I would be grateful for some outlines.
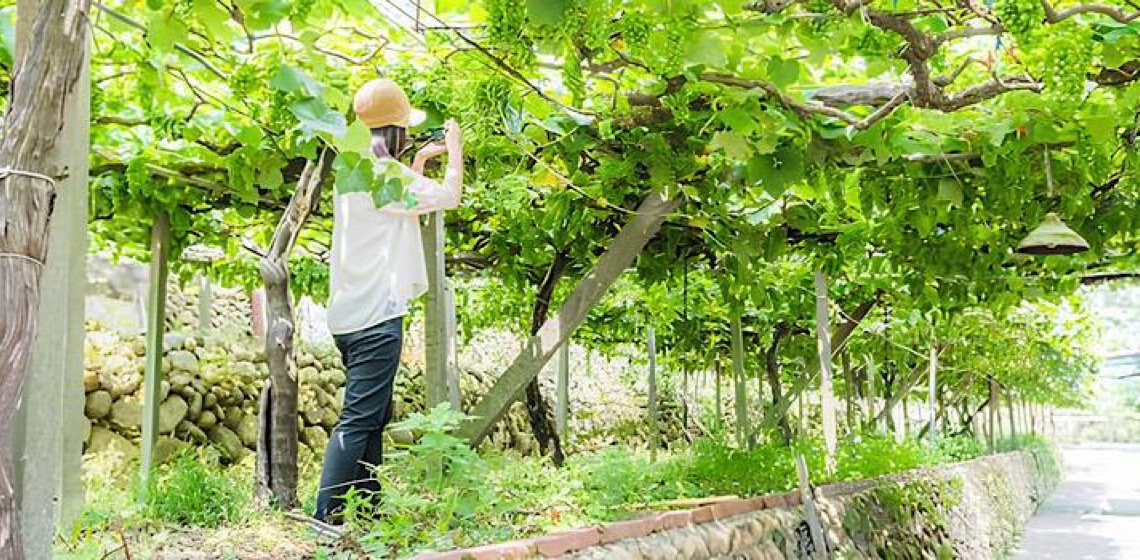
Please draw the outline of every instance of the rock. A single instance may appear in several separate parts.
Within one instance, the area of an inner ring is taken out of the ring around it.
[[[143,378],[135,372],[112,375],[109,379],[104,378],[104,384],[108,389],[113,398],[117,398],[134,393],[139,387]]]
[[[306,353],[302,353],[297,360],[297,366],[300,368],[306,368],[312,366],[316,364],[316,358],[312,354]]]
[[[111,408],[110,420],[112,424],[124,429],[131,430],[141,430],[143,419],[143,405],[138,398],[123,398],[114,402]]]
[[[134,358],[118,354],[115,354],[108,357],[104,364],[102,371],[107,374],[116,375],[120,375],[130,373],[137,370],[136,362]]]
[[[173,395],[161,403],[159,410],[159,434],[168,434],[173,433],[178,424],[185,418],[189,407],[185,400],[181,396]]]
[[[99,375],[96,371],[90,370],[85,370],[83,376],[83,380],[85,392],[90,392],[99,388],[100,384]]]
[[[310,427],[303,429],[300,435],[300,439],[316,452],[320,452],[324,450],[327,444],[329,437],[325,430],[319,427]]]
[[[181,441],[168,436],[160,436],[157,440],[153,451],[155,460],[157,464],[164,464],[168,462],[190,446],[187,442]]]
[[[205,432],[199,427],[187,420],[183,420],[176,428],[175,432],[180,438],[189,439],[200,444],[204,444],[208,442],[208,438]]]
[[[194,352],[197,348],[199,344],[198,345],[198,340],[194,337],[188,337],[184,343],[184,348],[188,351]]]
[[[214,412],[208,410],[201,413],[197,418],[196,424],[205,430],[209,430],[217,425],[218,420]]]
[[[260,429],[258,418],[254,415],[244,415],[239,424],[236,433],[246,447],[252,448],[256,448],[258,438]]]
[[[323,418],[323,413],[318,409],[310,407],[302,412],[305,422],[310,425],[321,425]]]
[[[115,470],[125,470],[139,455],[138,448],[126,438],[101,426],[94,426],[92,431],[86,453],[94,455],[98,454],[107,456],[115,461]]]
[[[231,462],[239,462],[247,452],[240,438],[231,430],[224,426],[215,426],[209,433],[208,437],[210,442],[216,445],[223,456]]]
[[[230,406],[225,408],[225,414],[223,420],[224,425],[231,430],[237,430],[242,420],[243,414],[241,410],[235,406]]]
[[[324,410],[325,413],[321,423],[325,428],[332,429],[336,425],[339,419],[339,415],[337,411],[331,408],[328,408]]]
[[[163,380],[160,385],[160,392],[159,397],[160,401],[165,401],[170,394],[171,389],[171,385],[167,380]]]
[[[199,370],[199,362],[197,356],[191,352],[183,350],[176,350],[168,354],[173,370],[182,371],[193,374],[197,374]]]
[[[298,379],[301,384],[306,385],[318,383],[319,371],[314,367],[309,366],[307,367],[302,367],[298,372]]]
[[[344,371],[338,368],[328,370],[329,378],[330,383],[336,387],[340,387],[344,385],[346,381],[346,376]]]
[[[85,417],[82,420],[82,424],[83,440],[85,444],[90,440],[92,428],[92,424],[90,420]]]
[[[404,445],[411,445],[415,443],[415,438],[412,431],[404,429],[390,429],[386,432],[393,442]]]
[[[203,408],[203,397],[196,392],[190,391],[189,399],[188,401],[189,407],[187,413],[187,417],[192,418],[197,418],[201,415]],[[184,392],[183,396],[186,396]]]
[[[215,407],[218,403],[217,396],[213,392],[209,392],[204,395],[203,407],[207,408],[211,408]]]
[[[145,339],[141,336],[137,336],[139,337],[134,338],[131,344],[131,348],[135,356],[141,357],[145,356],[146,352],[146,344]]]
[[[186,342],[190,337],[184,333],[174,332],[169,332],[164,334],[163,341],[164,351],[170,353],[175,350],[179,350],[183,348]]]
[[[110,392],[100,390],[86,394],[85,416],[90,419],[101,419],[110,414],[113,401]]]

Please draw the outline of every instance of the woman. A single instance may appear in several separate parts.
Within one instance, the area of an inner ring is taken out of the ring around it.
[[[453,208],[459,204],[462,190],[463,161],[461,132],[454,121],[447,121],[443,143],[432,143],[417,151],[410,168],[397,160],[407,147],[406,129],[423,121],[423,113],[412,108],[405,93],[392,80],[378,79],[365,84],[354,98],[354,110],[361,121],[371,129],[377,181],[399,180],[405,190],[399,201],[378,208],[371,192],[334,192],[334,221],[328,323],[348,374],[342,413],[327,445],[315,512],[316,520],[337,522],[344,505],[343,495],[353,488],[374,492],[380,489],[370,470],[382,461],[381,436],[391,417],[394,377],[399,365],[402,343],[402,320],[412,300],[427,291],[428,283],[418,217],[422,214]],[[422,171],[427,160],[447,153],[448,160],[443,183],[426,178]]]

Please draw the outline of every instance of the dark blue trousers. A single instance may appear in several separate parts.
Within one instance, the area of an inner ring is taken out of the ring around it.
[[[326,450],[314,516],[322,521],[344,509],[343,495],[353,488],[366,493],[379,491],[379,485],[371,470],[382,462],[382,433],[391,418],[394,380],[399,365],[402,346],[402,317],[398,317],[363,330],[333,337],[347,371],[344,401],[338,424],[331,435]]]

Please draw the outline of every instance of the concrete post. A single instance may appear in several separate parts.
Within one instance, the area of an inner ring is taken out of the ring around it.
[[[52,157],[68,175],[57,183],[53,217],[49,226],[49,246],[41,283],[42,296],[38,312],[38,334],[33,344],[30,365],[11,432],[16,492],[21,507],[24,553],[25,558],[50,558],[56,531],[69,531],[82,509],[81,458],[85,434],[83,373],[87,238],[87,209],[90,106],[89,46],[73,90],[65,105],[64,126]],[[22,52],[29,40],[38,0],[19,0],[17,7],[17,52]]]
[[[427,408],[449,401],[447,375],[446,306],[444,256],[443,244],[444,238],[442,211],[428,215],[426,224],[422,227],[422,236],[426,261],[429,286],[426,296],[424,325],[425,333],[425,386]]]
[[[837,436],[836,417],[832,379],[832,352],[830,338],[830,320],[826,277],[818,269],[814,274],[814,279],[816,298],[816,321],[817,343],[821,375],[821,386],[820,390],[824,439],[827,453],[826,466],[828,474],[834,473],[835,467],[837,444]]]
[[[569,352],[570,342],[568,341],[559,351],[559,357],[557,374],[556,401],[556,424],[560,439],[564,441],[568,431],[569,393]]]
[[[660,439],[658,431],[658,415],[656,365],[656,342],[654,325],[650,324],[648,328],[648,359],[649,363],[648,394],[649,421],[650,437],[650,449],[651,459],[655,461]]]
[[[168,213],[160,212],[155,218],[151,234],[151,255],[148,297],[148,312],[144,382],[144,397],[141,466],[141,490],[139,494],[140,503],[145,501],[153,471],[153,452],[157,439],[161,385],[162,377],[163,341],[165,329],[165,308],[167,291],[168,263],[170,240],[170,222]]]

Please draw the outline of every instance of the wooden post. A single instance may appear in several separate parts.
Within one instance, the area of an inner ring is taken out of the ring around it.
[[[648,399],[651,460],[655,461],[659,444],[657,398],[656,359],[656,347],[655,330],[652,322],[648,327]]]
[[[144,396],[142,442],[140,503],[145,503],[153,469],[153,450],[157,439],[162,373],[163,346],[170,238],[170,221],[167,212],[161,212],[156,215],[151,232],[150,263],[144,383]]]
[[[931,441],[935,441],[938,427],[937,424],[937,411],[938,407],[936,391],[937,387],[936,381],[937,361],[938,355],[936,345],[932,343],[930,349],[928,391],[928,434]]]
[[[429,409],[449,401],[447,374],[447,351],[446,330],[447,326],[445,286],[443,212],[436,212],[429,215],[421,230],[429,285],[425,300],[424,334],[425,352],[425,382],[426,402]]]
[[[198,312],[199,318],[198,323],[198,332],[199,336],[204,338],[209,335],[212,324],[212,292],[211,283],[208,277],[203,275],[200,280],[200,289],[198,299]]]
[[[734,314],[731,321],[732,335],[731,345],[732,349],[732,359],[735,395],[735,434],[738,447],[744,448],[748,430],[748,410],[746,388],[744,379],[743,346],[741,318],[739,314]]]
[[[266,334],[266,310],[265,291],[263,287],[259,287],[250,292],[251,320],[251,331],[254,337],[260,339],[264,339]]]
[[[666,217],[685,202],[684,197],[674,197],[667,200],[658,194],[653,193],[646,196],[621,231],[613,238],[604,252],[566,298],[556,314],[546,319],[471,412],[472,419],[464,423],[459,433],[473,446],[479,444],[536,377],[560,346],[586,318],[590,309],[599,302],[614,282],[618,279],[657,232]]]
[[[58,533],[68,534],[83,508],[83,487],[81,476],[84,418],[84,299],[86,287],[88,170],[90,108],[89,47],[88,41],[76,83],[64,102],[63,128],[49,158],[53,167],[66,170],[66,177],[58,179],[52,217],[48,225],[48,248],[41,278],[37,316],[38,330],[32,346],[28,371],[10,433],[16,489],[22,517],[23,549],[25,558],[51,558],[53,540]],[[27,49],[39,1],[19,0],[17,7],[17,57]]]
[[[824,531],[820,514],[815,503],[815,498],[803,454],[798,454],[796,460],[797,473],[801,500],[804,506],[805,520],[808,525],[814,550],[811,559],[823,559],[830,558],[830,555],[826,533]]]
[[[569,350],[570,342],[568,341],[562,347],[559,352],[559,358],[557,375],[557,379],[556,424],[560,439],[564,440],[567,434],[568,428],[569,390]]]
[[[820,391],[824,439],[827,452],[826,463],[827,473],[834,473],[835,468],[837,441],[836,419],[832,381],[832,352],[830,338],[830,320],[827,289],[827,281],[822,271],[817,270],[814,274],[814,278],[816,298],[816,322],[818,354],[821,367],[821,384]]]

